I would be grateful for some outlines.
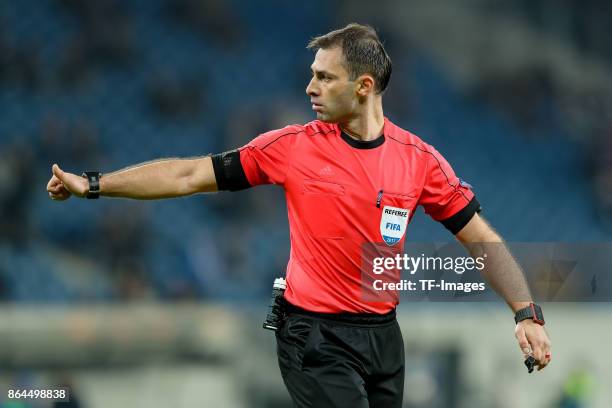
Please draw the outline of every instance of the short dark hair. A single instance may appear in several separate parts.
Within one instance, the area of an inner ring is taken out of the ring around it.
[[[375,80],[375,90],[377,94],[382,93],[386,88],[390,79],[392,70],[392,62],[378,36],[375,29],[371,26],[352,23],[345,27],[311,39],[307,46],[308,49],[316,51],[320,49],[327,49],[339,46],[342,48],[342,52],[344,59],[344,64],[352,81],[358,77],[366,73],[371,74]]]

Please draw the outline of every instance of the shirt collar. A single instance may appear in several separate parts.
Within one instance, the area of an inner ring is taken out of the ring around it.
[[[387,132],[387,128],[388,122],[386,116],[384,119],[383,132],[380,136],[375,139],[366,141],[359,140],[352,137],[342,130],[338,124],[336,125],[342,139],[353,148],[362,149],[372,149],[377,147],[381,145],[385,142],[385,135]]]

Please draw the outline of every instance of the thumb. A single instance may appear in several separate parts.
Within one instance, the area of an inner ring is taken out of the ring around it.
[[[519,346],[524,354],[526,356],[530,354],[532,350],[531,349],[530,343],[528,342],[524,328],[519,326],[516,331],[515,335],[519,344]]]
[[[64,172],[63,172],[57,164],[53,164],[52,169],[53,174],[61,180],[62,180]]]
[[[87,191],[87,180],[83,178],[69,172],[65,172],[59,168],[57,164],[52,165],[52,171],[54,175],[62,184],[69,192],[79,197],[83,197]]]

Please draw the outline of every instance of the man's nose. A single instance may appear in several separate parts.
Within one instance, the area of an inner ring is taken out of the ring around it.
[[[312,96],[316,96],[318,95],[318,91],[314,85],[314,77],[309,83],[306,88],[306,91],[307,95]]]

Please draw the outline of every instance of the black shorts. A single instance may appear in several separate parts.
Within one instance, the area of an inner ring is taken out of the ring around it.
[[[401,332],[394,311],[385,315],[359,314],[321,314],[304,311],[288,304],[288,317],[281,329],[276,334],[279,365],[284,382],[296,407],[331,408],[400,408],[402,404],[404,381],[404,347]]]

